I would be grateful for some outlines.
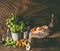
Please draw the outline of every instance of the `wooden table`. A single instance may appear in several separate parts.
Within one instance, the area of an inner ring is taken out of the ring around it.
[[[57,33],[53,34],[51,36],[48,36],[48,38],[57,38],[55,39],[56,40],[56,42],[51,41],[50,43],[45,43],[45,45],[42,47],[42,46],[40,46],[41,45],[40,43],[39,44],[34,44],[35,45],[35,47],[32,48],[30,51],[60,51],[60,32],[57,32]],[[0,45],[0,51],[28,51],[25,48],[10,48],[2,45]],[[48,44],[51,44],[51,46],[48,46]],[[36,46],[36,45],[39,45],[39,47]],[[56,45],[56,46],[53,46],[53,45]],[[56,43],[56,42],[58,42]]]
[[[33,48],[29,51],[60,51],[60,47],[46,47],[44,48]],[[9,48],[4,46],[0,46],[0,51],[28,51],[24,48]]]

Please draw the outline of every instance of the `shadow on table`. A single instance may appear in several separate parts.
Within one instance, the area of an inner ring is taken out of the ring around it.
[[[38,42],[40,41],[36,39],[35,42],[34,41],[31,45],[32,48],[41,48],[52,47],[60,47],[60,42],[53,38],[52,40],[52,38],[48,38],[47,41],[44,41],[44,40],[41,42],[42,41]]]

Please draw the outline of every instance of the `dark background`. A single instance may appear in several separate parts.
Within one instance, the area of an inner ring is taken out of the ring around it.
[[[59,0],[0,0],[0,33],[3,34],[1,33],[6,33],[6,28],[7,30],[5,23],[6,19],[9,18],[10,14],[12,13],[16,13],[17,14],[17,18],[18,16],[20,20],[22,19],[28,23],[27,25],[29,25],[31,27],[37,26],[48,25],[50,23],[52,12],[54,14],[55,20],[55,26],[54,30],[58,30],[56,31],[60,30],[60,5]]]

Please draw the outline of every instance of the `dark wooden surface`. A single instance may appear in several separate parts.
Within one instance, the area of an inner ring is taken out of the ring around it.
[[[47,48],[33,48],[29,51],[60,51],[60,47],[49,47]],[[10,48],[6,47],[2,46],[4,47],[0,46],[0,51],[28,51],[24,48]]]
[[[31,48],[32,47],[30,51],[60,51],[60,32],[57,32],[53,34],[48,36],[47,38],[39,39],[32,39],[32,41],[35,41],[31,44]],[[23,47],[15,48],[10,47],[12,48],[10,48],[6,46],[3,46],[1,43],[0,45],[0,51],[28,51],[24,48],[26,47],[22,48]]]

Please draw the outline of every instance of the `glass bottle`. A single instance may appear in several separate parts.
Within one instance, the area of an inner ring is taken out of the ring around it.
[[[26,31],[24,33],[24,39],[28,39],[29,37],[29,33],[30,29],[29,22],[26,22]]]
[[[52,12],[52,16],[50,21],[49,26],[50,33],[53,33],[55,31],[53,30],[55,25],[54,26],[55,22],[54,14]]]
[[[7,41],[10,37],[10,34],[9,29],[7,29],[6,38]]]
[[[5,42],[5,34],[2,34],[2,44],[5,44],[6,40]]]
[[[51,23],[50,21],[49,26],[51,29],[54,25],[54,14],[52,12]]]

